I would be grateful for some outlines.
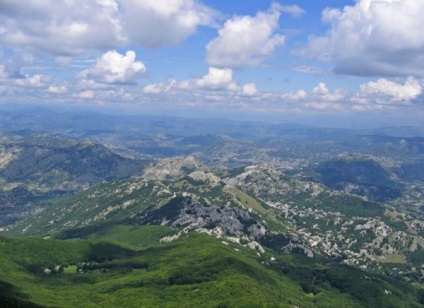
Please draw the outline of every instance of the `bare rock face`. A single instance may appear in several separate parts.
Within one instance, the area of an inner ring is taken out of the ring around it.
[[[193,179],[193,180],[206,182],[212,186],[214,186],[218,185],[221,181],[221,179],[217,176],[212,173],[208,172],[200,171],[195,171],[190,174],[189,173],[189,177]]]
[[[289,243],[280,250],[283,252],[290,253],[292,252],[304,255],[308,257],[309,258],[313,258],[314,256],[314,254],[312,250],[303,245],[295,238],[291,238]]]
[[[265,227],[252,216],[248,211],[241,208],[226,206],[221,207],[211,204],[205,202],[201,202],[192,197],[176,197],[167,204],[162,207],[134,217],[138,224],[157,224],[168,225],[174,227],[187,227],[190,229],[198,229],[200,228],[213,229],[220,226],[224,234],[238,237],[247,236],[251,238],[257,239],[265,235],[266,231]]]
[[[203,170],[204,169],[201,163],[191,156],[175,158],[164,159],[149,168],[144,172],[143,177],[147,179],[154,180],[167,180],[180,178],[189,174],[195,171]]]

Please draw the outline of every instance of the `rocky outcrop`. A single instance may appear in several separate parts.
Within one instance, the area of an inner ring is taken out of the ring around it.
[[[312,250],[301,244],[299,240],[295,238],[291,238],[289,243],[285,246],[281,248],[281,251],[287,253],[295,253],[304,255],[308,257],[309,258],[313,258],[314,256],[314,254]]]
[[[161,160],[147,169],[143,174],[143,178],[153,180],[164,180],[177,179],[187,175],[195,171],[203,170],[203,167],[201,163],[191,156],[165,159]]]
[[[198,229],[202,228],[211,229],[218,227],[222,230],[225,235],[240,237],[247,236],[250,238],[257,239],[265,235],[266,231],[265,227],[259,222],[245,209],[226,206],[219,206],[200,201],[193,197],[189,196],[180,196],[173,199],[167,204],[162,207],[134,217],[138,224],[157,224],[168,225],[174,227],[189,227],[189,229]]]

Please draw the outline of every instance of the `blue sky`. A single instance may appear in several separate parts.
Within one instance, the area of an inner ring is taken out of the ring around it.
[[[217,1],[173,0],[1,0],[0,5],[0,103],[60,106],[91,107],[101,110],[113,109],[128,112],[155,113],[280,121],[296,121],[313,124],[347,126],[420,124],[424,116],[423,100],[424,70],[424,0],[284,1],[249,0]]]

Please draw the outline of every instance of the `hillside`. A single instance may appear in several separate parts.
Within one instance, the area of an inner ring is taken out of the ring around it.
[[[0,148],[0,226],[10,224],[51,204],[54,198],[74,194],[103,181],[111,181],[126,178],[141,173],[150,160],[141,160],[125,157],[112,151],[103,145],[93,142],[86,142],[55,135],[41,135],[25,134],[23,135],[11,135],[3,136]]]
[[[9,239],[1,238],[0,259],[4,266],[0,274],[1,284],[8,287],[0,290],[0,297],[6,297],[9,302],[19,302],[24,307],[44,306],[67,307],[83,306],[102,307],[178,306],[235,307],[245,306],[314,307],[337,306],[342,303],[347,306],[419,307],[420,293],[413,288],[395,280],[362,272],[352,268],[326,265],[302,258],[270,253],[261,254],[228,241],[218,240],[206,235],[189,233],[170,243],[159,242],[160,238],[173,232],[166,227],[115,227],[104,228],[99,232],[88,232],[79,240],[27,239]]]
[[[137,178],[98,185],[75,197],[62,201],[7,228],[4,234],[16,236],[29,235],[63,237],[67,238],[98,227],[103,224],[148,225],[168,226],[178,230],[178,237],[187,232],[200,232],[237,243],[243,247],[262,250],[270,249],[284,253],[294,252],[309,257],[322,256],[340,264],[348,264],[377,273],[388,273],[413,281],[419,281],[423,274],[413,269],[420,265],[420,261],[412,256],[424,246],[419,222],[383,206],[346,193],[329,189],[319,184],[294,180],[268,165],[258,165],[229,171],[212,172],[207,170],[191,172],[188,176],[177,172],[175,179],[160,180]],[[156,165],[156,173],[149,169],[148,174],[163,175],[162,169],[168,170],[170,161]],[[194,163],[192,159],[176,159],[175,163],[179,170]],[[390,267],[391,262],[398,263],[396,268]]]
[[[403,192],[403,185],[396,180],[394,174],[382,166],[375,160],[360,155],[348,154],[342,154],[321,164],[314,169],[318,176],[318,181],[332,188],[342,190],[369,198],[370,200],[382,202],[392,200],[401,197]]]
[[[57,137],[53,140],[42,140],[52,137],[48,136],[44,137],[35,136],[31,139],[19,140],[3,141],[0,151],[2,162],[0,172],[0,177],[7,182],[16,183],[14,182],[36,185],[40,188],[57,188],[58,183],[62,183],[59,188],[66,189],[79,189],[106,180],[112,180],[129,177],[142,171],[143,162],[124,157],[111,151],[103,145],[92,142],[81,142]]]

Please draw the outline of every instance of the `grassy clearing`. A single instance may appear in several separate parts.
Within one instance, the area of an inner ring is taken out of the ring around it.
[[[77,266],[75,265],[71,265],[63,268],[63,273],[66,274],[76,274],[77,272]]]
[[[103,225],[91,226],[90,227],[68,230],[59,235],[61,239],[77,238],[84,239],[108,241],[108,242],[116,244],[126,248],[137,250],[148,247],[158,245],[161,238],[175,233],[176,231],[170,227],[154,225],[148,226],[117,225],[112,225],[104,224]]]
[[[393,263],[406,264],[407,262],[406,256],[405,255],[397,254],[391,254],[389,255],[379,256],[375,256],[377,262],[384,263]]]
[[[262,207],[262,206],[257,200],[238,189],[233,187],[226,187],[225,190],[231,193],[236,196],[236,197],[242,204],[248,208],[251,208],[256,211],[262,214],[266,213],[266,209]]]

